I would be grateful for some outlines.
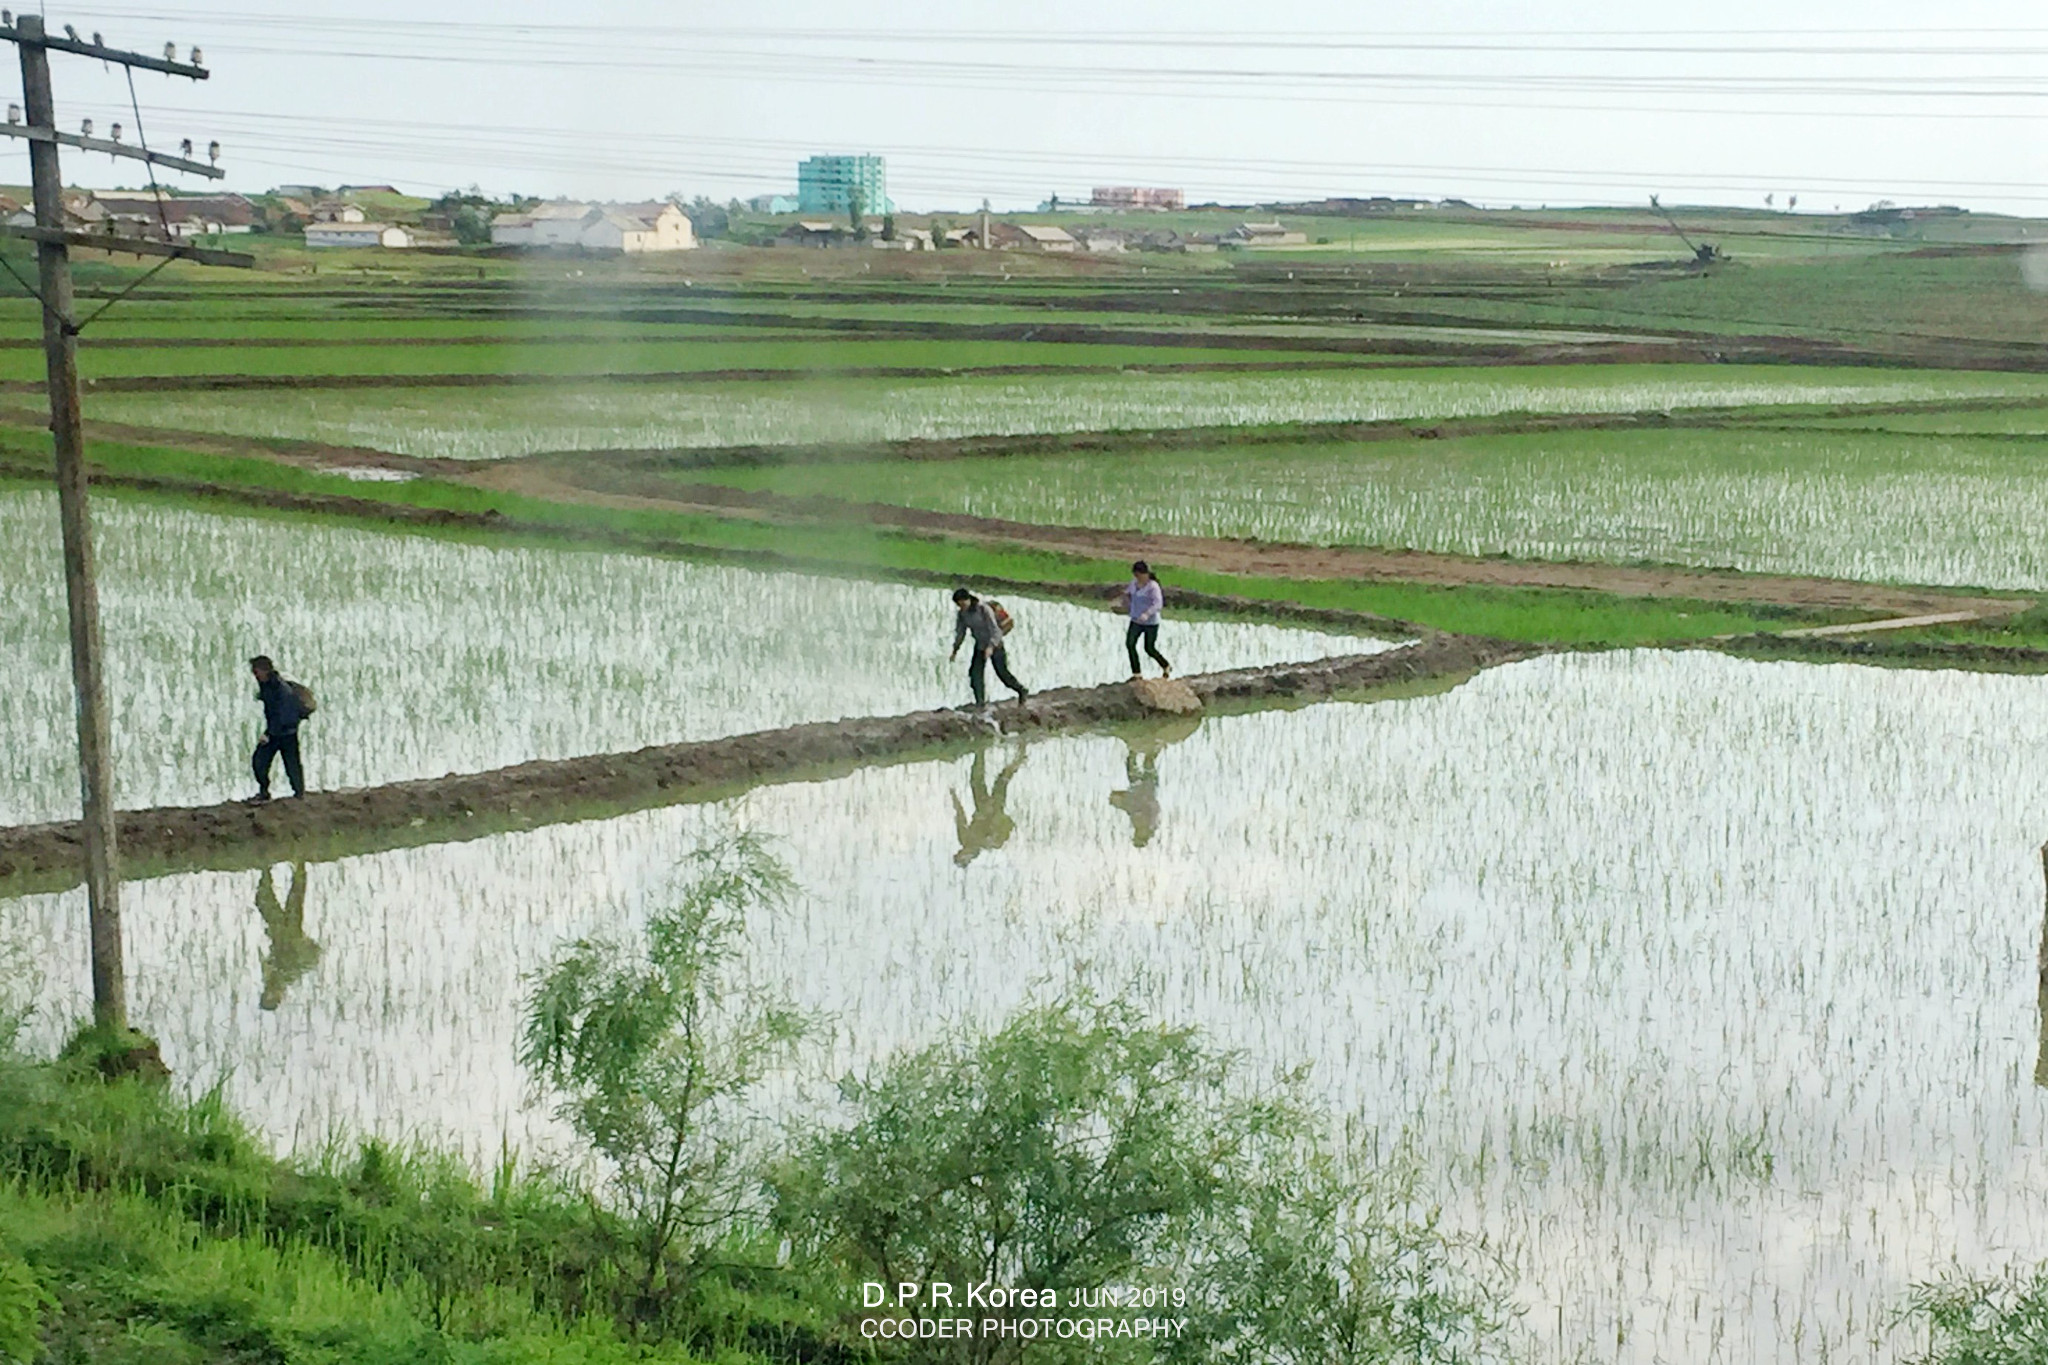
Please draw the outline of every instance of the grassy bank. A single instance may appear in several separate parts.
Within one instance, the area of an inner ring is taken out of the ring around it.
[[[79,1058],[43,1063],[0,1057],[0,1360],[155,1365],[245,1362],[512,1364],[530,1362],[694,1361],[707,1358],[678,1344],[629,1342],[600,1311],[566,1312],[602,1287],[610,1230],[566,1187],[507,1169],[487,1187],[454,1163],[368,1143],[315,1165],[289,1165],[268,1155],[217,1102],[188,1103],[143,1080],[105,1083]]]

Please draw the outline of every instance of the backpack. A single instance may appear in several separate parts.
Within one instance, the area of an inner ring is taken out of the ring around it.
[[[312,690],[303,683],[287,680],[285,684],[294,696],[299,704],[302,719],[313,715],[318,709],[317,700]]]
[[[1015,628],[1015,619],[1000,602],[991,599],[986,603],[997,624],[999,632],[1002,636],[1006,636]]]

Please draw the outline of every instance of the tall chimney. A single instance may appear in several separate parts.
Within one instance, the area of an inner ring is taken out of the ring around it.
[[[991,248],[990,235],[990,216],[988,210],[984,209],[981,214],[980,223],[980,244],[982,249],[986,250]]]

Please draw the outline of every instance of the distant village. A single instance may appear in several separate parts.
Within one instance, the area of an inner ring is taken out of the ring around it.
[[[1283,217],[1310,220],[1324,234],[1338,227],[1331,221],[1475,210],[1468,201],[1381,197],[1345,197],[1247,207],[1188,203],[1183,189],[1163,187],[1097,186],[1084,198],[1050,197],[1029,214],[989,209],[900,214],[888,192],[885,158],[874,154],[812,156],[797,163],[795,192],[719,202],[678,193],[653,201],[611,202],[453,192],[431,199],[406,194],[392,185],[283,185],[258,195],[137,190],[68,190],[64,195],[65,226],[75,230],[172,241],[259,234],[314,250],[656,253],[719,247],[886,250],[908,252],[967,250],[1047,254],[1212,253],[1330,244]],[[1847,227],[1877,235],[1911,234],[1917,221],[1961,214],[1952,206],[1904,208],[1884,200],[1846,218]],[[22,193],[0,193],[0,222],[32,227],[35,218]]]
[[[922,251],[973,250],[1042,253],[1210,252],[1308,245],[1308,234],[1273,217],[1249,217],[1229,228],[1214,230],[1218,205],[1202,205],[1202,229],[1171,220],[1190,211],[1183,191],[1169,187],[1097,186],[1086,199],[1049,198],[1034,214],[998,213],[987,208],[951,213],[899,214],[889,195],[884,158],[873,155],[820,155],[799,162],[794,195],[772,194],[721,203],[676,194],[656,201],[609,202],[453,193],[430,199],[407,195],[391,185],[283,185],[263,194],[180,194],[155,190],[66,191],[66,226],[83,232],[180,240],[259,234],[301,242],[308,249],[563,251],[630,254],[695,250],[708,244],[772,248]],[[1437,206],[1426,200],[1335,200],[1298,207],[1305,212],[1399,212]],[[34,216],[22,199],[0,193],[0,220],[29,225]],[[1159,218],[1157,227],[1131,220],[1135,217]]]

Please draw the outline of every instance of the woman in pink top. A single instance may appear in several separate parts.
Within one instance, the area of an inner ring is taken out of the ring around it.
[[[1128,611],[1129,621],[1126,634],[1126,645],[1133,681],[1143,675],[1137,646],[1142,639],[1147,654],[1160,665],[1162,677],[1171,677],[1171,664],[1158,650],[1156,645],[1163,602],[1163,589],[1145,561],[1139,560],[1132,565],[1132,581],[1123,589],[1122,597]]]

